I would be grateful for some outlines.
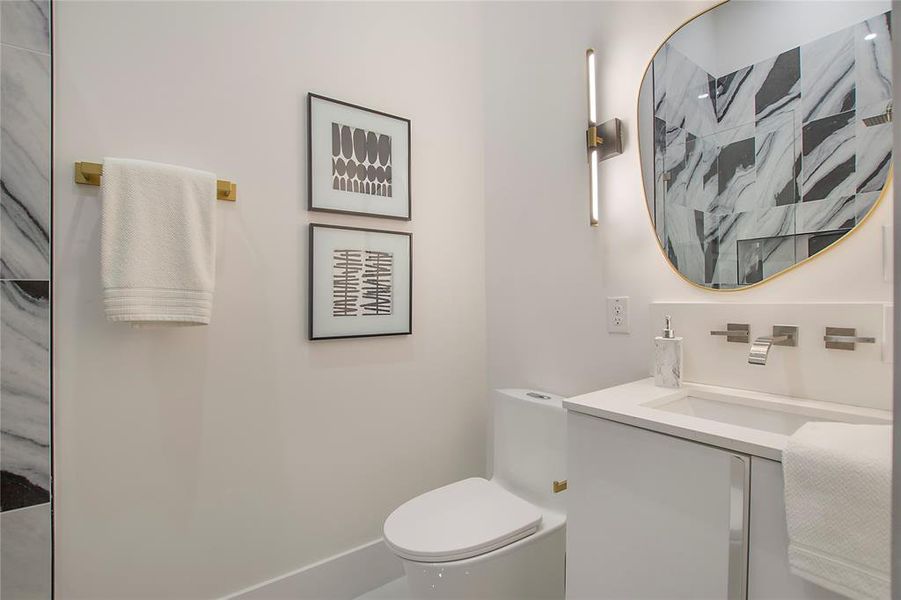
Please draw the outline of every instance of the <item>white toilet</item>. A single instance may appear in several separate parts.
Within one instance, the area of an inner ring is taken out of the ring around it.
[[[438,599],[477,599],[485,600],[560,599],[564,598],[565,510],[559,482],[565,481],[565,413],[560,396],[527,390],[510,389],[493,392],[492,479],[470,478],[427,492],[401,505],[385,520],[384,537],[388,546],[402,559],[412,598],[417,600]]]

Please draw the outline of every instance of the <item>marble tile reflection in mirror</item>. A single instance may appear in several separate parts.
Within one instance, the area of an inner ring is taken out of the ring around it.
[[[645,74],[639,98],[639,133],[645,191],[657,236],[670,263],[689,281],[712,289],[730,289],[758,283],[820,252],[854,229],[875,205],[888,181],[892,154],[892,125],[889,119],[870,119],[890,112],[892,103],[890,5],[889,1],[846,3],[820,2],[789,3],[732,1],[707,11],[681,28],[660,47]]]

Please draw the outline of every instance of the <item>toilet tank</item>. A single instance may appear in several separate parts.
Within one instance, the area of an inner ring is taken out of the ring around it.
[[[563,510],[563,493],[554,493],[553,482],[566,480],[565,460],[566,428],[565,411],[562,406],[563,397],[551,393],[522,389],[503,389],[493,391],[493,405],[491,466],[494,479],[500,484],[528,500],[543,506]]]

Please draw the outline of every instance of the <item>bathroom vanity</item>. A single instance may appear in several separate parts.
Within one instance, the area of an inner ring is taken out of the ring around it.
[[[568,461],[567,598],[617,599],[624,598],[828,599],[841,597],[789,573],[781,456],[789,435],[807,421],[837,421],[853,423],[891,423],[890,412],[705,385],[688,384],[677,390],[656,387],[651,378],[567,399]]]

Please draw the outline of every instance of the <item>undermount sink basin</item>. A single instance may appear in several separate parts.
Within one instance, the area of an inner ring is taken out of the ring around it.
[[[779,461],[791,435],[808,422],[832,422],[858,424],[891,425],[892,411],[857,405],[823,401],[757,391],[687,382],[677,389],[657,387],[652,377],[636,381],[565,399],[563,405],[571,413],[579,413],[766,459]],[[869,399],[862,396],[848,400],[865,402]]]
[[[837,411],[832,415],[828,409],[819,408],[814,411],[808,407],[787,402],[772,402],[770,406],[765,406],[765,401],[758,400],[754,405],[749,404],[746,398],[734,397],[718,394],[703,394],[693,391],[682,397],[660,403],[649,403],[644,406],[667,412],[691,416],[727,424],[736,425],[783,435],[791,435],[807,422],[824,421],[879,424],[887,422],[882,419],[851,415],[843,411]]]

